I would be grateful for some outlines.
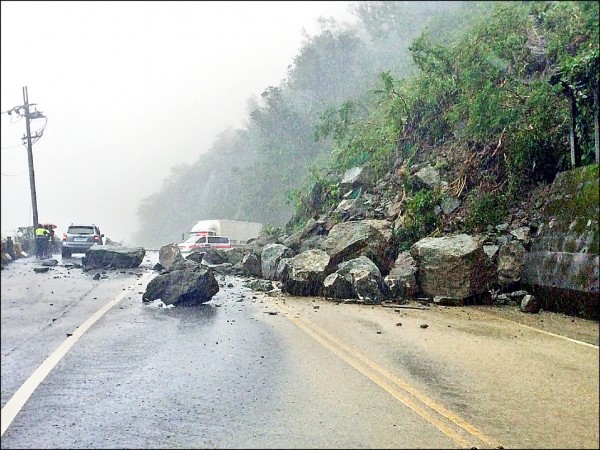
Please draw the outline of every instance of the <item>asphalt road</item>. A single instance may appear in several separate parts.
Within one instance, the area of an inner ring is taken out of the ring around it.
[[[431,307],[426,309],[339,304],[319,298],[271,296],[245,288],[242,278],[217,276],[221,291],[208,303],[195,307],[161,307],[159,302],[143,305],[141,298],[158,254],[150,251],[139,269],[91,271],[65,265],[81,259],[67,259],[43,274],[32,270],[40,264],[31,258],[16,261],[2,271],[1,384],[2,420],[1,448],[533,448],[598,448],[598,323],[551,314],[527,315],[514,310]]]

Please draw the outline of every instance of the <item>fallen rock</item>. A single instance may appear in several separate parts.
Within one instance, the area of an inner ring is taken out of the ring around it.
[[[148,284],[145,292],[142,297],[142,302],[149,302],[160,299],[165,305],[184,306],[188,306],[205,303],[211,300],[214,295],[219,291],[219,285],[211,269],[203,266],[192,261],[183,260],[176,263],[169,269],[153,278]]]
[[[183,259],[179,247],[175,244],[172,243],[162,246],[159,251],[159,262],[165,269],[169,269],[176,262]]]
[[[114,246],[102,246],[98,245],[92,247],[86,251],[85,255],[82,259],[82,264],[87,268],[134,268],[139,267],[145,255],[145,251],[142,247],[133,248]]]

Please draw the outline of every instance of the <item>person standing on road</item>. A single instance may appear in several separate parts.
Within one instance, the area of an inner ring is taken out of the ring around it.
[[[7,236],[6,241],[6,251],[10,256],[12,260],[16,260],[17,256],[14,248],[14,244],[11,236]]]
[[[48,244],[46,250],[46,256],[51,259],[54,248],[54,229],[50,228],[47,235],[48,239]]]
[[[35,230],[36,257],[39,259],[42,259],[46,257],[47,251],[49,231],[41,225],[39,223]]]

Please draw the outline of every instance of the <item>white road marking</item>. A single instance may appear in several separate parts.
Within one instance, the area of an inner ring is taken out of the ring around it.
[[[513,320],[500,317],[496,317],[500,320],[510,322],[542,334],[545,334],[553,337],[558,338],[580,345],[586,346],[592,348],[597,349],[600,347],[597,345],[582,341],[571,338],[544,330],[526,325],[519,322]]]
[[[114,306],[120,302],[131,290],[139,288],[139,283],[144,281],[154,275],[152,271],[143,276],[112,300],[106,304],[90,317],[82,324],[43,362],[14,394],[1,410],[1,431],[0,436],[2,436],[35,390],[50,372],[66,354],[82,335],[99,319]]]

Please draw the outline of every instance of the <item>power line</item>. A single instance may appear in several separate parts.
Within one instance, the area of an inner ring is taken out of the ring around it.
[[[25,171],[19,174],[10,174],[0,173],[0,175],[4,176],[13,177],[19,177],[27,173],[27,171]]]

